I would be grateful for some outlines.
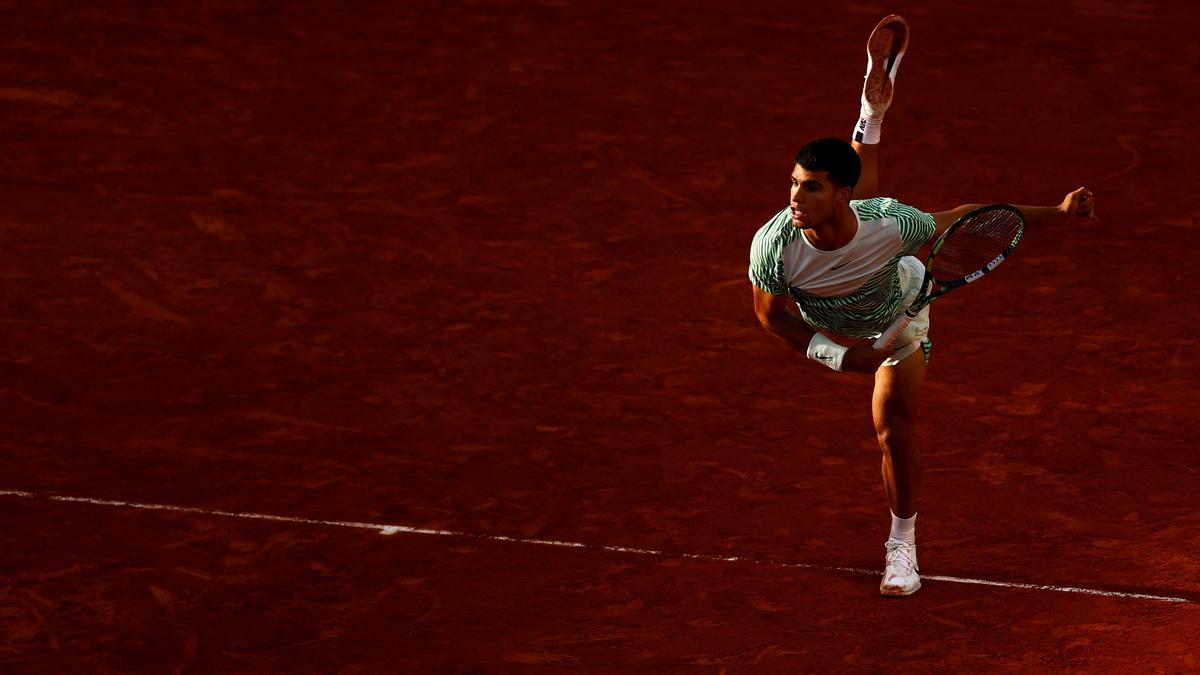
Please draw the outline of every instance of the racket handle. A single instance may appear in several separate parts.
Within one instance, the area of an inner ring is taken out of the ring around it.
[[[908,326],[915,317],[906,312],[897,317],[893,322],[875,341],[872,345],[874,349],[884,349],[890,346],[895,340]]]

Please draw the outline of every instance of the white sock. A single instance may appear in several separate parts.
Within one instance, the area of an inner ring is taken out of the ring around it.
[[[879,144],[881,133],[882,115],[878,117],[872,117],[863,113],[856,124],[852,136],[853,140],[863,144]]]
[[[917,515],[915,512],[910,518],[900,518],[893,513],[891,515],[892,522],[889,540],[915,545],[915,523]]]

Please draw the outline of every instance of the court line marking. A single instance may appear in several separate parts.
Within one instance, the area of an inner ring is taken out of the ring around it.
[[[616,552],[666,558],[682,558],[713,562],[730,562],[747,563],[784,568],[795,568],[879,576],[883,571],[808,563],[773,561],[737,556],[723,556],[708,554],[674,553],[652,549],[493,535],[354,521],[328,520],[247,512],[239,512],[164,504],[145,503],[50,494],[4,489],[0,489],[0,496],[156,511],[186,513],[229,518],[372,530],[382,535],[411,534],[476,539],[511,543]],[[922,580],[1029,590],[1048,591],[1163,602],[1197,604],[1195,600],[1180,597],[1112,591],[1083,587],[1048,585],[980,579],[940,575],[922,575]]]

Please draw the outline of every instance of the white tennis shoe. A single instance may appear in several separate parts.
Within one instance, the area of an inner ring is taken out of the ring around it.
[[[880,586],[881,595],[892,597],[901,597],[910,595],[920,589],[921,585],[915,544],[911,544],[889,539],[886,545],[886,566]]]
[[[881,20],[873,30],[867,42],[867,68],[861,100],[861,115],[874,119],[881,119],[891,103],[897,71],[908,44],[909,36],[909,27],[907,21],[899,15],[889,15]]]

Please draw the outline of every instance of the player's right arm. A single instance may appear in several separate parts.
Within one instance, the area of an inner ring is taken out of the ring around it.
[[[785,342],[794,349],[802,353],[808,352],[810,342],[816,332],[800,317],[789,311],[787,296],[774,294],[752,285],[754,297],[754,309],[761,326],[768,332]],[[885,349],[876,350],[867,342],[856,342],[846,353],[842,361],[842,371],[874,373],[887,357],[896,351],[889,346]]]
[[[754,309],[760,324],[766,331],[781,339],[794,349],[801,352],[807,352],[808,346],[815,332],[804,320],[787,310],[787,295],[776,295],[752,285],[754,296]]]

